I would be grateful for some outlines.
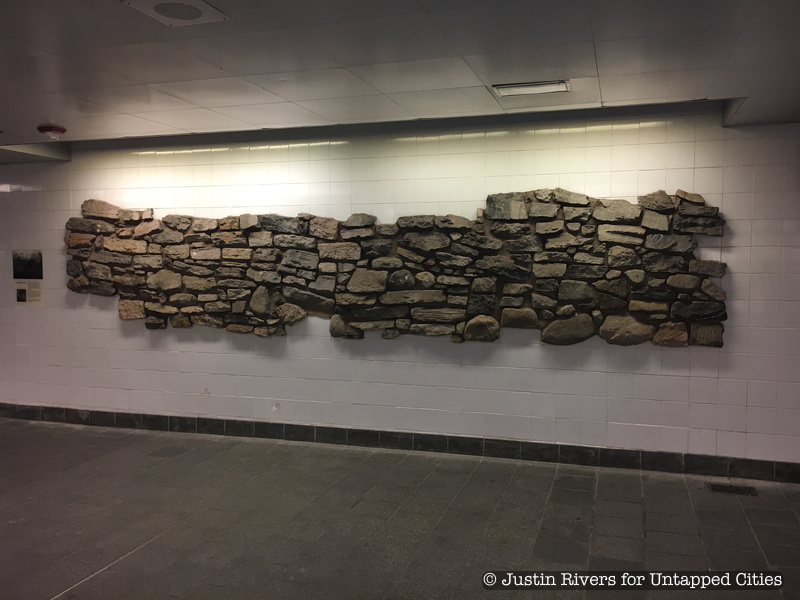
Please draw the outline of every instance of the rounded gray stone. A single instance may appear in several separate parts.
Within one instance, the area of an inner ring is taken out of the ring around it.
[[[541,336],[542,342],[557,345],[568,345],[578,343],[592,337],[595,333],[595,325],[591,316],[585,313],[581,313],[565,319],[560,319],[552,322],[543,329]]]

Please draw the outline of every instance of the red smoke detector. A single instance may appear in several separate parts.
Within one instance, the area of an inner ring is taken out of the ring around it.
[[[51,123],[47,123],[45,124],[41,124],[37,127],[37,131],[42,134],[47,136],[50,140],[58,140],[60,136],[64,134],[67,130],[65,127]]]

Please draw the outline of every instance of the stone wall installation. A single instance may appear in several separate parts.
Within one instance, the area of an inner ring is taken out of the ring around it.
[[[724,222],[715,207],[706,206],[702,196],[678,190],[674,196],[660,191],[640,197],[638,205],[622,200],[599,200],[558,188],[490,195],[475,221],[457,215],[400,217],[395,224],[377,224],[375,216],[354,213],[344,222],[303,213],[295,217],[250,214],[214,219],[172,214],[155,220],[153,210],[126,210],[99,200],[87,200],[82,207],[83,218],[70,218],[66,225],[68,287],[75,292],[119,297],[119,314],[122,319],[143,319],[147,328],[206,326],[262,336],[285,335],[285,328],[312,314],[328,317],[333,337],[362,338],[365,330],[380,330],[386,339],[405,333],[451,337],[454,342],[497,340],[501,327],[539,329],[543,343],[574,344],[598,335],[611,344],[630,345],[647,341],[664,346],[722,346],[722,321],[726,320],[725,294],[715,281],[725,273],[724,263],[696,259],[694,234],[722,236]]]

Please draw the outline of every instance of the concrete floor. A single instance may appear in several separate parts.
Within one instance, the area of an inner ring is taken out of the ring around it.
[[[0,419],[0,596],[1,600],[322,598],[326,599],[499,598],[700,598],[800,598],[800,486],[759,481],[735,482],[756,486],[759,497],[712,494],[705,485],[712,478],[438,454],[268,440],[104,428]],[[488,570],[567,571],[709,570],[780,570],[785,582],[781,591],[486,591],[481,578]]]

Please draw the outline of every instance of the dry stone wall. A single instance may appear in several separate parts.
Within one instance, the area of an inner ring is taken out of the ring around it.
[[[637,205],[623,200],[599,200],[558,188],[490,195],[475,221],[457,215],[400,217],[395,224],[379,224],[371,214],[353,214],[344,222],[303,213],[295,217],[247,214],[215,219],[172,214],[155,220],[153,210],[126,210],[99,200],[87,200],[82,207],[82,218],[70,218],[66,225],[68,287],[75,292],[119,297],[119,314],[122,319],[143,319],[147,328],[206,326],[262,336],[285,335],[285,328],[312,314],[328,317],[333,337],[361,338],[366,330],[380,330],[386,339],[405,333],[451,337],[454,342],[497,340],[501,327],[539,329],[543,343],[574,344],[598,335],[611,344],[628,345],[649,341],[663,346],[722,345],[723,322],[726,318],[725,294],[716,281],[726,272],[724,263],[696,259],[694,234],[722,236],[724,222],[715,207],[706,206],[702,196],[678,190],[674,196],[660,191],[640,197]]]

